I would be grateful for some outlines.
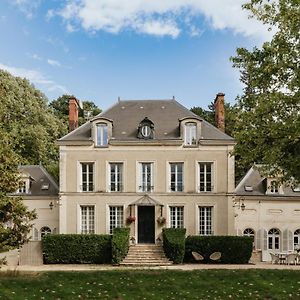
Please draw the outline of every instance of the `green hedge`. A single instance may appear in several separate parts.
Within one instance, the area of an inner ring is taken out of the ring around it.
[[[163,231],[163,245],[166,256],[170,259],[175,263],[178,264],[182,263],[184,258],[185,252],[185,237],[186,229],[182,228],[164,228]]]
[[[75,264],[94,263],[96,264],[111,263],[111,235],[81,234],[58,234],[56,235],[48,235],[44,236],[42,242],[44,261],[45,264]]]
[[[204,257],[204,263],[215,263],[208,258],[214,252],[221,252],[221,258],[217,263],[232,264],[244,264],[248,263],[252,253],[253,240],[251,237],[231,236],[189,236],[186,238],[185,249],[185,261],[188,262],[195,262],[195,261],[192,255],[192,251],[198,252],[200,254]]]
[[[130,228],[116,228],[113,230],[112,245],[112,263],[115,264],[119,264],[127,254],[128,253],[129,245],[129,236]]]

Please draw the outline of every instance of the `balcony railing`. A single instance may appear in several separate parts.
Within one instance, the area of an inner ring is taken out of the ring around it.
[[[109,191],[112,192],[123,192],[123,185],[121,184],[111,184],[109,187]]]
[[[198,187],[198,192],[212,192],[214,190],[214,186],[212,185],[201,185],[199,186]]]
[[[139,187],[139,191],[146,192],[152,192],[154,190],[154,186],[150,185],[140,185]]]
[[[174,185],[172,183],[171,186],[169,188],[171,192],[183,192],[184,188],[183,184]]]
[[[94,190],[94,185],[92,184],[82,184],[84,185],[80,185],[80,191],[85,192],[93,192]]]

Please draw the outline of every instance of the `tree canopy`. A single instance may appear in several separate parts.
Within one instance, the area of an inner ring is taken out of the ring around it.
[[[281,175],[284,182],[293,179],[300,181],[300,65],[299,61],[300,53],[299,32],[300,16],[300,6],[298,0],[281,0],[277,1],[253,0],[243,6],[250,12],[252,17],[257,19],[270,27],[274,32],[272,40],[263,44],[261,48],[256,48],[249,50],[242,48],[237,48],[237,55],[232,58],[233,66],[239,69],[241,74],[241,80],[245,86],[243,93],[238,99],[237,119],[234,134],[237,141],[235,152],[237,159],[237,167],[246,170],[254,163],[259,163],[265,166],[264,171],[269,175]]]

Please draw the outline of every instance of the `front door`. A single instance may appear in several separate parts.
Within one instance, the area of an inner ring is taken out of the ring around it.
[[[154,218],[155,220],[155,206],[138,206],[138,243],[154,243],[155,241],[155,223]]]

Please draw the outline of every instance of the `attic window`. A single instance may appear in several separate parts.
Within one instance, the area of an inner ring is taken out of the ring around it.
[[[143,139],[153,139],[154,125],[154,124],[151,120],[146,117],[140,122],[140,123],[138,127],[138,138]]]
[[[41,190],[48,190],[49,188],[49,184],[44,184],[41,186]]]
[[[270,183],[270,193],[275,194],[277,194],[279,191],[279,186],[277,181],[276,180],[272,180]]]
[[[252,192],[253,191],[253,187],[251,186],[249,186],[245,185],[244,188],[245,191],[248,192]]]

